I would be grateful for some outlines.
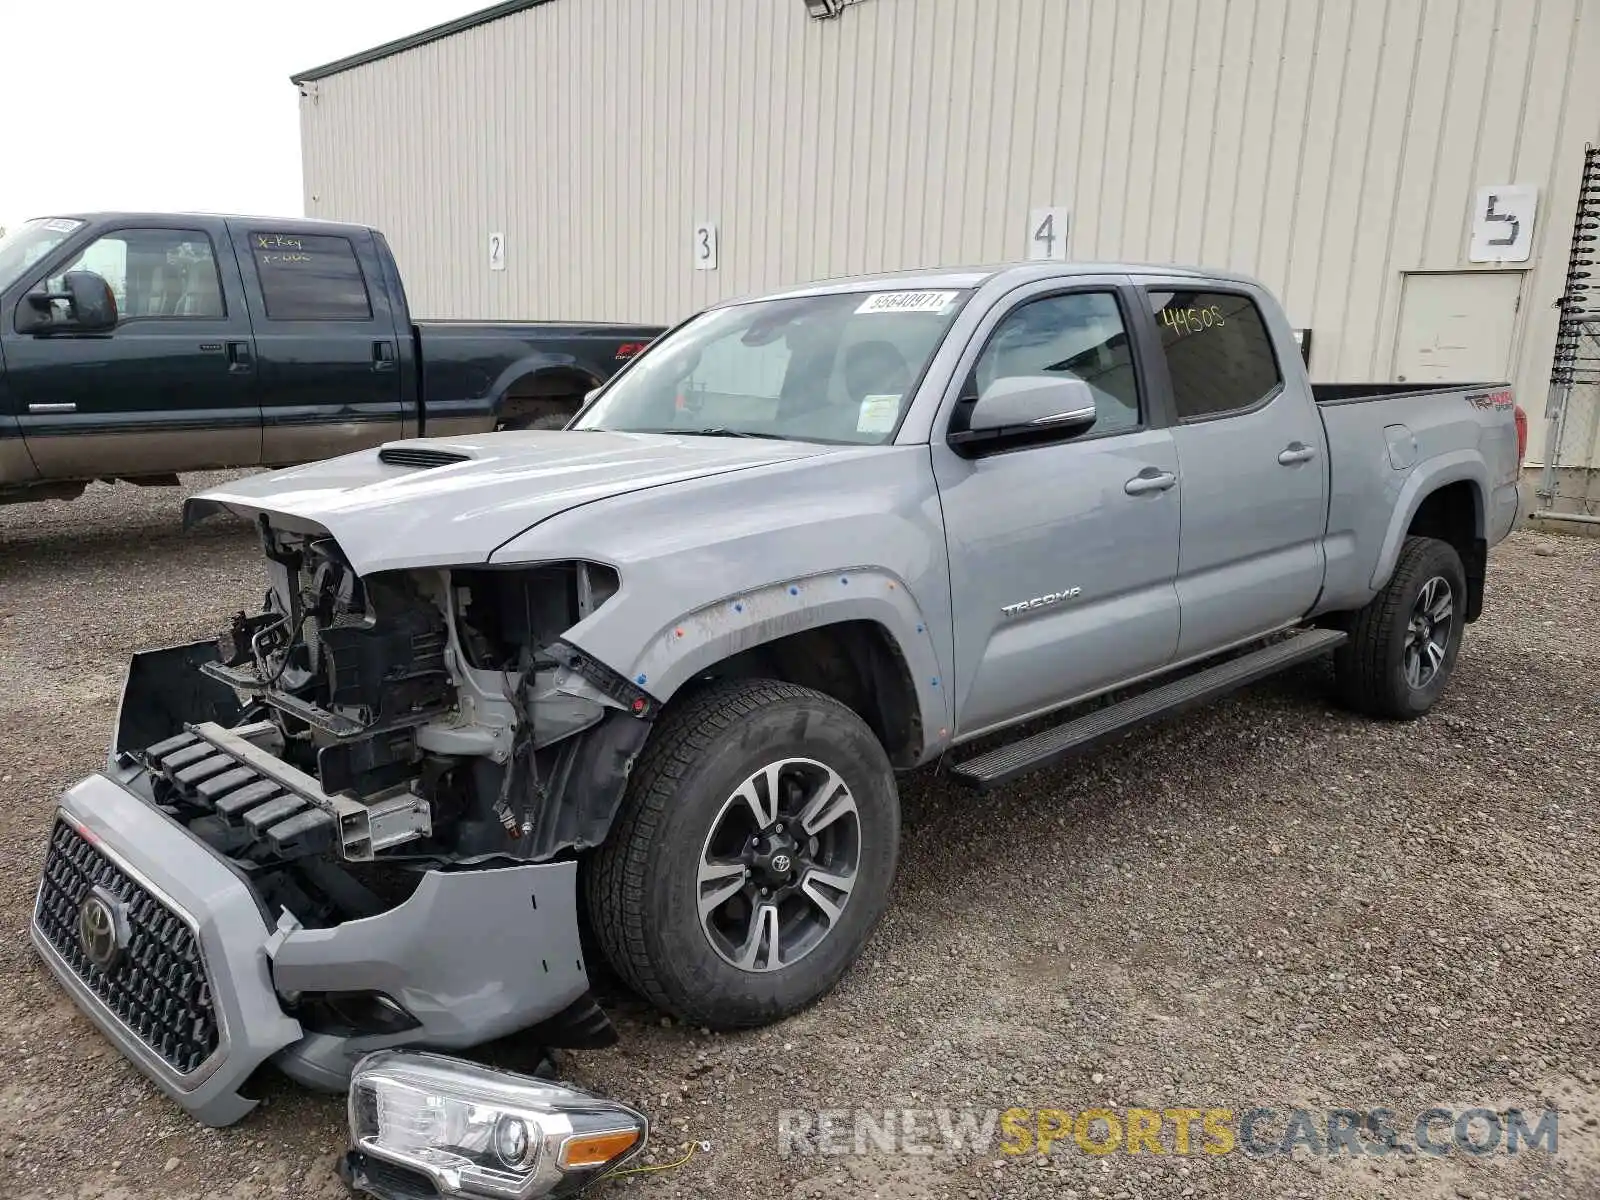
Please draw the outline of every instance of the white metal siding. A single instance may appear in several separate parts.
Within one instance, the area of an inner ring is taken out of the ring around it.
[[[1052,204],[1070,209],[1072,257],[1207,263],[1252,272],[1279,293],[1296,324],[1314,328],[1314,377],[1349,380],[1390,377],[1404,271],[1465,269],[1471,204],[1478,185],[1519,182],[1540,187],[1537,239],[1513,354],[1515,378],[1537,438],[1584,141],[1600,138],[1600,0],[865,0],[829,22],[809,20],[799,0],[558,0],[312,84],[301,104],[308,215],[369,222],[388,232],[419,315],[671,321],[717,298],[826,275],[1023,257],[1028,210]],[[720,270],[693,271],[690,230],[702,218],[720,225]],[[487,235],[505,232],[507,270],[488,271]]]

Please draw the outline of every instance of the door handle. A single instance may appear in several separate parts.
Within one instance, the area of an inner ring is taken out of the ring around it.
[[[379,372],[390,371],[394,369],[396,364],[394,343],[386,340],[373,341],[372,350],[373,363],[372,370]]]
[[[244,341],[229,341],[227,345],[227,355],[229,363],[229,373],[240,374],[248,373],[253,370],[253,355],[251,343]]]
[[[1282,465],[1295,465],[1312,460],[1316,455],[1316,449],[1296,440],[1279,453],[1277,460]]]
[[[29,403],[28,408],[29,414],[63,414],[76,412],[76,404],[72,402],[47,402],[43,403]]]
[[[1165,472],[1153,467],[1148,467],[1124,484],[1124,491],[1129,495],[1138,495],[1147,493],[1167,491],[1177,483],[1177,476],[1170,472]]]

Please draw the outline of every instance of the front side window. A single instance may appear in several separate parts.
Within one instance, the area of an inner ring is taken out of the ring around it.
[[[100,275],[110,286],[121,320],[176,318],[218,319],[226,315],[217,263],[208,235],[198,230],[136,228],[113,231],[93,241],[46,284],[46,291],[64,291],[66,273],[84,269]]]
[[[266,316],[273,320],[371,320],[372,309],[363,274],[351,243],[345,237],[256,231],[249,234],[249,244],[261,286]]]
[[[4,290],[23,277],[30,267],[52,251],[85,223],[80,220],[69,218],[42,218],[28,221],[0,237],[0,290]]]
[[[767,437],[838,443],[883,444],[895,434],[915,386],[970,292],[885,290],[758,301],[708,311],[650,347],[637,363],[615,381],[573,427],[581,429]]]
[[[996,380],[1018,376],[1055,376],[1087,383],[1096,400],[1096,421],[1088,431],[1091,435],[1132,430],[1140,425],[1139,399],[1130,343],[1115,296],[1108,292],[1086,292],[1045,297],[1022,304],[1000,322],[975,367],[976,395],[981,396]]]
[[[1283,383],[1269,335],[1254,301],[1242,294],[1189,291],[1151,290],[1148,297],[1166,358],[1178,420],[1193,420],[1248,409],[1264,401]]]

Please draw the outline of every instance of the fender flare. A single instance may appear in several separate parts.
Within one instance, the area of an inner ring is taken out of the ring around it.
[[[711,602],[659,627],[643,644],[623,672],[632,683],[663,702],[704,671],[735,654],[799,632],[851,621],[869,621],[881,626],[898,647],[908,669],[923,732],[923,753],[948,741],[952,722],[950,691],[927,619],[904,581],[882,568],[856,567],[768,584]],[[582,628],[574,628],[566,637],[582,648]]]
[[[1400,489],[1370,582],[1373,592],[1379,591],[1386,585],[1396,566],[1408,529],[1427,496],[1445,486],[1464,481],[1472,483],[1474,494],[1474,537],[1484,539],[1488,496],[1490,492],[1488,470],[1479,452],[1474,449],[1456,451],[1427,460],[1410,474]]]
[[[544,376],[561,375],[576,379],[581,385],[577,392],[580,396],[605,382],[571,356],[537,353],[519,359],[502,369],[488,390],[493,417],[498,421],[508,394],[519,383]]]

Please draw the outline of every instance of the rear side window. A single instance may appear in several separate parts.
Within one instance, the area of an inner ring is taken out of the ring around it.
[[[261,285],[267,318],[275,320],[370,320],[372,315],[370,299],[360,266],[351,243],[343,237],[292,233],[253,232],[249,235],[251,250]]]
[[[1167,363],[1179,420],[1195,420],[1248,409],[1264,401],[1281,386],[1282,379],[1269,336],[1259,310],[1249,297],[1235,293],[1153,290],[1148,295]]]

